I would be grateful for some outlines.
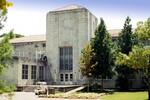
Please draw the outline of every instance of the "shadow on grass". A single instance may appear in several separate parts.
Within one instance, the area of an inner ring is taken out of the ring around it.
[[[89,92],[90,94],[90,92],[97,93],[104,93],[109,94],[113,94],[117,91],[114,89],[108,89],[96,88],[96,89],[91,86],[89,87],[86,86],[83,90],[77,92],[87,92],[85,93]]]

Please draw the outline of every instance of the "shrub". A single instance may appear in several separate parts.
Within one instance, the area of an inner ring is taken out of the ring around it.
[[[130,83],[129,79],[120,75],[119,75],[116,81],[116,88],[120,91],[129,91],[130,89]]]

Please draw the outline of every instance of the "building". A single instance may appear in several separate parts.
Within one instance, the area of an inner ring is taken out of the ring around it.
[[[84,79],[81,74],[78,62],[81,51],[82,50],[84,45],[94,36],[94,32],[97,26],[97,18],[87,9],[81,6],[75,5],[70,5],[65,7],[54,10],[47,13],[46,20],[46,35],[28,36],[14,39],[10,41],[14,47],[14,50],[13,59],[11,62],[11,67],[0,77],[6,78],[10,81],[7,82],[17,85],[24,85],[33,84],[37,81],[46,81],[50,83],[51,84],[84,84]]]
[[[10,63],[10,67],[8,69],[4,70],[4,75],[3,73],[0,77],[6,79],[7,79],[8,83],[14,84],[17,85],[22,85],[35,84],[33,83],[39,80],[44,80],[45,78],[45,71],[44,66],[45,66],[44,62],[41,58],[45,56],[46,50],[46,36],[44,35],[38,35],[36,36],[28,36],[14,39],[10,41],[12,44],[14,48],[13,57],[11,58],[13,58]]]
[[[87,41],[88,41],[94,36],[94,32],[97,26],[97,19],[90,11],[85,8],[81,6],[75,5],[72,5],[61,8],[47,13],[46,36],[46,53],[48,61],[48,67],[46,67],[51,69],[49,70],[45,70],[49,72],[45,72],[48,74],[50,71],[51,75],[52,76],[46,75],[46,79],[49,80],[53,81],[59,84],[77,84],[84,81],[83,80],[82,75],[81,75],[78,62],[79,62],[79,57],[83,48],[83,47]]]
[[[31,85],[38,81],[45,81],[49,83],[50,84],[85,84],[86,82],[86,78],[82,76],[80,70],[78,62],[79,62],[79,57],[83,48],[84,45],[93,37],[94,37],[94,32],[97,26],[98,21],[96,17],[87,9],[81,6],[75,5],[70,5],[65,7],[54,10],[47,13],[46,18],[46,35],[27,36],[25,37],[17,38],[10,41],[14,47],[13,59],[12,59],[11,63],[11,67],[1,75],[0,74],[0,78],[4,78],[8,80],[8,83],[14,84],[18,86],[23,85]],[[113,78],[108,78],[104,79],[104,88],[115,88],[115,83],[116,77],[111,77]],[[141,86],[140,79],[141,79],[139,75],[136,75],[136,79],[132,79],[133,83],[132,86],[136,88]],[[122,30],[109,30],[109,32],[113,38],[114,42],[117,39],[118,33]],[[100,81],[100,79],[98,79],[94,81]]]

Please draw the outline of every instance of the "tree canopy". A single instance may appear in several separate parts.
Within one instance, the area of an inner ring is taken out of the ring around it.
[[[24,37],[24,35],[14,33],[14,32],[13,28],[12,31],[11,29],[9,33],[5,33],[1,35],[0,36],[1,37],[11,39],[22,37]]]
[[[94,37],[92,41],[92,45],[94,56],[94,62],[97,63],[97,64],[94,69],[94,77],[98,78],[99,77],[103,78],[102,79],[107,76],[112,76],[113,59],[112,54],[112,50],[113,46],[112,43],[112,39],[108,32],[107,32],[105,24],[103,19],[101,17],[100,19],[100,25],[99,23],[98,27],[95,32],[95,39]]]
[[[149,64],[149,59],[150,51],[150,47],[142,47],[134,46],[132,50],[129,54],[130,55],[122,54],[124,53],[119,53],[119,57],[118,55],[116,62],[117,64],[121,64],[126,65],[135,69],[143,68],[147,68]]]
[[[12,54],[13,48],[12,50],[12,45],[10,44],[8,39],[2,39],[4,40],[0,41],[0,72],[2,72],[3,68],[9,67],[8,66],[8,62],[10,59]]]
[[[81,55],[79,59],[79,62],[82,75],[88,77],[88,78],[93,77],[93,71],[94,67],[96,64],[97,63],[93,64],[92,59],[93,61],[93,50],[91,45],[89,41],[84,47],[81,53]]]
[[[125,21],[124,26],[120,34],[119,35],[118,40],[117,44],[118,42],[118,50],[119,54],[118,52],[117,57],[120,53],[128,55],[130,51],[131,51],[133,46],[138,44],[138,40],[137,36],[133,33],[132,29],[132,25],[130,24],[131,20],[128,16]],[[116,82],[116,86],[119,87],[120,90],[125,91],[130,89],[130,81],[129,79],[130,75],[134,74],[134,70],[133,69],[128,67],[128,66],[122,64],[121,66],[121,64],[117,64],[116,66],[116,70],[118,74],[118,76]]]
[[[124,26],[120,34],[119,33],[118,42],[118,46],[120,50],[118,51],[125,54],[127,54],[131,51],[133,46],[138,44],[138,40],[136,36],[133,32],[132,30],[132,26],[130,22],[131,22],[131,20],[128,16],[125,21]]]
[[[142,46],[135,46],[131,49],[133,50],[128,53],[130,54],[127,54],[119,53],[119,57],[118,55],[116,62],[118,64],[128,65],[126,66],[131,67],[135,69],[145,69],[147,73],[146,76],[147,74],[148,80],[148,99],[150,99],[150,46],[144,45]],[[149,43],[150,43],[149,38],[150,40],[150,32],[149,30],[150,28],[148,27],[150,23],[150,18],[148,18],[148,20],[144,22],[138,22],[137,27],[135,30],[135,33],[138,35],[139,39],[146,41]]]
[[[0,0],[0,29],[2,29],[4,27],[3,22],[5,22],[7,18],[7,7],[12,6],[13,6],[13,3],[11,2],[9,2],[5,0]]]
[[[137,34],[140,39],[145,41],[150,40],[150,18],[148,18],[145,22],[141,21],[140,20],[137,24],[137,28],[135,30],[136,35]]]

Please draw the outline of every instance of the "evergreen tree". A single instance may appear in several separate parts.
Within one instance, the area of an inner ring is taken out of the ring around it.
[[[137,39],[137,37],[134,33],[133,35],[132,29],[132,25],[130,23],[131,19],[128,17],[127,17],[124,24],[124,27],[119,35],[118,42],[119,53],[120,52],[128,55],[130,51],[131,51],[133,46],[138,44]],[[117,81],[116,86],[120,87],[120,89],[124,91],[125,90],[129,90],[130,86],[129,76],[132,74],[134,74],[134,70],[133,69],[128,67],[125,65],[118,65],[116,66],[116,70],[118,73],[118,80],[117,78],[116,83]]]
[[[93,73],[95,78],[101,77],[99,78],[101,78],[102,88],[103,86],[103,78],[112,76],[113,72],[112,71],[112,67],[114,63],[113,64],[112,48],[113,47],[112,43],[112,39],[108,32],[107,32],[105,24],[103,19],[101,17],[100,19],[100,23],[98,27],[95,32],[95,37],[92,41],[92,45],[94,56],[94,62],[97,63],[95,67],[94,66],[94,70]]]

